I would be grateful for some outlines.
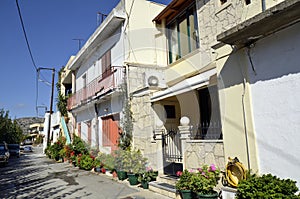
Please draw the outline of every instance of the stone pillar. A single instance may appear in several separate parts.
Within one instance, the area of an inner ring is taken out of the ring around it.
[[[191,120],[187,117],[185,116],[181,118],[180,121],[181,126],[178,126],[179,131],[180,135],[182,155],[183,169],[187,168],[186,167],[186,153],[185,153],[187,146],[187,141],[190,140],[191,130],[191,126],[189,125],[190,121]]]
[[[153,133],[152,143],[155,143],[156,149],[156,151],[155,149],[157,159],[156,164],[157,169],[159,173],[163,173],[163,159],[162,136],[163,132],[164,134],[164,129],[163,122],[159,121],[156,123],[156,127]]]

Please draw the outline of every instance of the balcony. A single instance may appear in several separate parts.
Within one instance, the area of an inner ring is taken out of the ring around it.
[[[85,87],[72,94],[72,95],[68,100],[67,108],[70,110],[74,109],[87,103],[90,102],[98,97],[99,97],[106,94],[110,91],[116,88],[122,83],[123,79],[123,67],[111,67],[110,71],[107,71],[92,81]]]

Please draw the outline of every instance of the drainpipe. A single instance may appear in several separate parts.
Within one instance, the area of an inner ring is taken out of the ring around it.
[[[98,124],[99,126],[98,119],[98,110],[96,102],[94,105],[95,113],[95,127],[96,141],[96,146],[98,150],[99,148],[99,135]]]
[[[129,92],[129,64],[127,63],[125,63],[126,75],[126,85],[127,89],[126,87],[127,91],[126,95],[127,93],[127,98],[129,101],[129,95],[130,97]]]
[[[249,147],[248,134],[246,121],[245,104],[244,100],[245,100],[246,83],[246,79],[244,77],[243,86],[242,102],[243,114],[243,118],[245,133],[246,148],[247,156],[248,169],[250,172],[250,158]]]
[[[262,11],[263,13],[266,9],[266,1],[265,0],[261,0]]]

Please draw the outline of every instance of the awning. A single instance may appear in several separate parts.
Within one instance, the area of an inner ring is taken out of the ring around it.
[[[210,70],[192,77],[186,79],[164,90],[153,93],[152,97],[151,98],[151,102],[159,101],[160,100],[177,95],[205,86],[209,84],[209,81],[210,77],[216,74],[216,70],[215,68]]]

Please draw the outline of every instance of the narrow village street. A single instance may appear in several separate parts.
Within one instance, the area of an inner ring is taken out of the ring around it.
[[[87,198],[108,199],[112,198],[129,199],[134,198],[139,199],[146,198],[153,199],[158,198],[167,199],[167,197],[157,194],[148,190],[144,190],[139,187],[130,186],[127,181],[120,182],[104,174],[98,175],[90,171],[79,170],[68,163],[57,163],[53,160],[51,160],[44,156],[40,147],[34,147],[34,152],[29,152],[22,154],[20,158],[11,157],[8,166],[0,166],[0,198],[52,198],[72,198],[83,199]]]

